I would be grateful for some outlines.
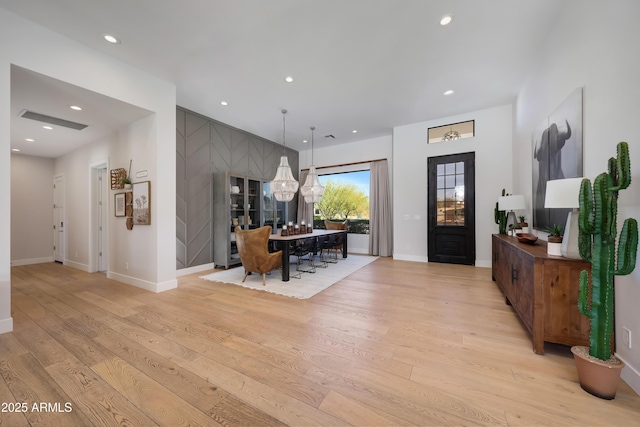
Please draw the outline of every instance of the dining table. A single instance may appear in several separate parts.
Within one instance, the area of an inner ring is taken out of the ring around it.
[[[268,241],[275,244],[276,249],[282,250],[282,281],[289,281],[290,277],[290,267],[291,243],[296,241],[310,238],[314,238],[317,240],[318,238],[333,234],[344,234],[342,242],[342,257],[347,258],[347,230],[335,230],[313,229],[311,233],[307,233],[293,234],[285,236],[281,236],[281,230],[277,228],[276,232],[271,234]]]

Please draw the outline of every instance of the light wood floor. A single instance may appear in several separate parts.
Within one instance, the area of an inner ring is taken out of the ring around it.
[[[497,288],[488,269],[379,259],[309,300],[298,300],[258,291],[199,280],[197,274],[181,277],[178,289],[155,294],[55,263],[12,268],[12,311],[15,332],[0,335],[0,400],[5,410],[11,410],[10,403],[27,403],[26,413],[0,412],[0,426],[126,426],[238,425],[391,426],[494,425],[517,426],[631,426],[640,424],[640,398],[623,382],[614,401],[599,400],[580,389],[571,356],[567,347],[547,345],[545,356],[534,355],[528,336]],[[41,403],[49,404],[48,411],[36,411]]]

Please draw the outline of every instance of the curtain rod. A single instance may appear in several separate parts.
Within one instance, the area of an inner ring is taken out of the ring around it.
[[[356,162],[341,164],[336,165],[332,165],[316,167],[316,170],[320,169],[331,168],[350,166],[355,165],[364,164],[381,161],[386,160],[388,160],[386,158],[382,158],[380,159],[372,160]],[[302,171],[308,171],[309,169],[310,168],[306,168],[301,170]]]

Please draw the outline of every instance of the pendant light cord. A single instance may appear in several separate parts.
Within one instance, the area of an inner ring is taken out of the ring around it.
[[[314,165],[314,132],[315,128],[314,126],[310,127],[310,128],[312,132],[312,160],[311,164]]]
[[[286,144],[285,133],[286,125],[285,116],[287,112],[287,110],[286,109],[282,109],[281,111],[283,115],[283,156],[287,155],[286,154]]]

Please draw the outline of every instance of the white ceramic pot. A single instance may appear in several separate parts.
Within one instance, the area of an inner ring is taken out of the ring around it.
[[[562,243],[556,243],[548,242],[547,247],[547,253],[550,255],[558,256],[562,256],[561,251]]]

